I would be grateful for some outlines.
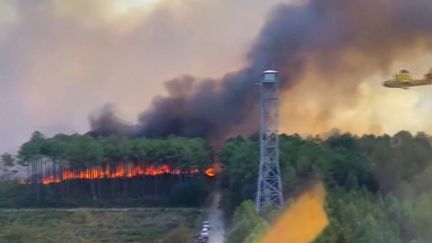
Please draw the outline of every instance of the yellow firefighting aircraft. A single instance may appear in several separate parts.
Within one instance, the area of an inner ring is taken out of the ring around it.
[[[410,72],[406,70],[402,70],[398,73],[394,75],[393,79],[383,82],[383,86],[389,88],[396,88],[407,89],[411,87],[417,86],[428,85],[432,85],[432,69],[426,74],[425,74],[423,79],[415,79],[411,76]]]

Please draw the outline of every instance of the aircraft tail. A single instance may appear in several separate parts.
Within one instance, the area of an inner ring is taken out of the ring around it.
[[[429,72],[425,74],[425,79],[432,82],[432,68],[428,71]]]

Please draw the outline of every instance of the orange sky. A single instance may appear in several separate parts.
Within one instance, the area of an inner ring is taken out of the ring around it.
[[[293,133],[297,132],[304,135],[317,134],[324,134],[334,129],[342,131],[347,131],[358,134],[371,133],[379,134],[386,133],[392,134],[402,130],[408,130],[412,132],[425,131],[432,132],[432,99],[430,95],[432,87],[425,86],[412,88],[408,90],[383,88],[380,83],[392,77],[392,73],[405,68],[412,70],[414,76],[419,78],[432,67],[432,55],[423,55],[407,60],[403,60],[395,65],[392,69],[378,74],[372,75],[358,83],[353,92],[348,94],[349,98],[341,96],[344,88],[338,84],[332,87],[332,82],[315,82],[322,77],[312,71],[309,76],[303,78],[301,82],[282,96],[281,119],[281,128],[284,132]],[[324,110],[330,110],[329,114],[324,118],[319,115]]]

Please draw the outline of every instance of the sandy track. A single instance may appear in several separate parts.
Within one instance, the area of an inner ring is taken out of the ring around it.
[[[215,192],[213,196],[213,198],[211,206],[209,210],[209,220],[211,228],[209,236],[209,243],[223,243],[224,241],[225,234],[225,230],[223,218],[223,214],[219,207],[221,196],[220,192]]]

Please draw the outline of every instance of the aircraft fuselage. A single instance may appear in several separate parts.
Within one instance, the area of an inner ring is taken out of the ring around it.
[[[411,87],[427,85],[432,85],[432,80],[408,80],[404,81],[396,80],[389,80],[384,82],[383,81],[383,86],[389,88],[396,88],[407,89]]]

